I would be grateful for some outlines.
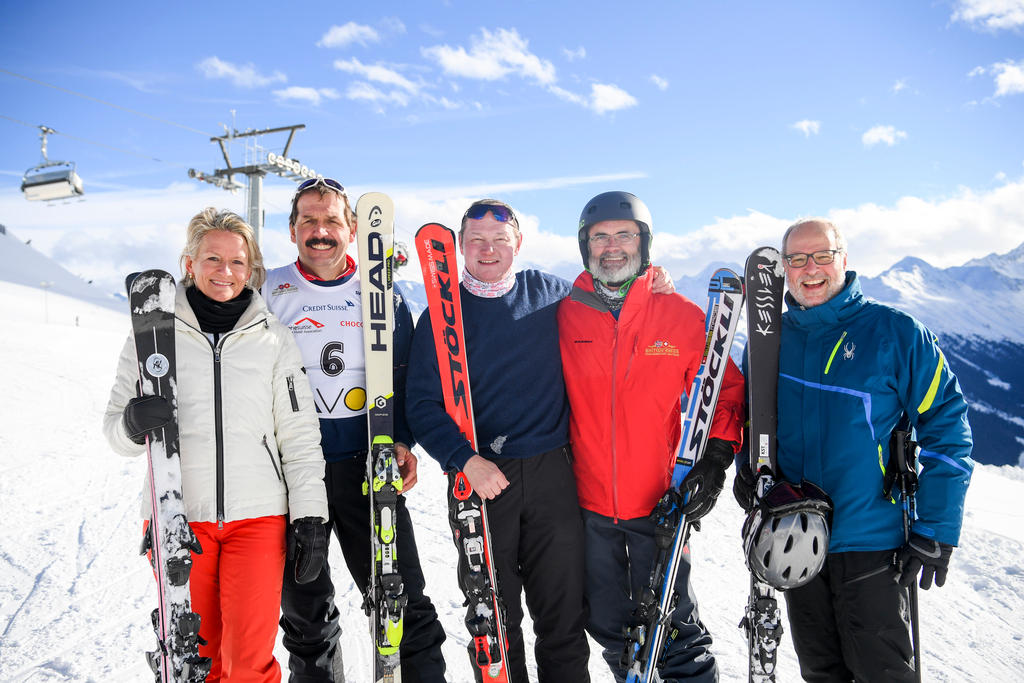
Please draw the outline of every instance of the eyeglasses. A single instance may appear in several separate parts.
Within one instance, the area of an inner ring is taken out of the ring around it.
[[[818,265],[827,265],[833,262],[836,254],[841,253],[842,249],[831,249],[818,251],[811,253],[795,253],[783,255],[790,267],[801,268],[805,266],[810,258]]]
[[[462,222],[467,219],[478,220],[483,218],[490,212],[496,221],[504,223],[508,223],[513,226],[518,227],[518,221],[512,209],[507,206],[499,204],[475,203],[468,208],[463,217]]]
[[[306,180],[300,183],[296,189],[295,196],[297,196],[305,191],[322,185],[339,193],[343,196],[347,196],[344,186],[334,179],[321,177],[317,177]]]
[[[624,231],[613,234],[598,233],[588,238],[588,240],[591,244],[604,247],[612,243],[623,245],[629,243],[640,234],[637,232],[629,232]]]

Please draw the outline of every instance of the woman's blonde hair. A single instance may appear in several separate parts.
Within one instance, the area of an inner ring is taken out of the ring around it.
[[[266,278],[266,271],[253,228],[234,212],[207,207],[192,218],[187,228],[186,243],[180,258],[180,266],[186,287],[194,284],[194,278],[186,269],[186,258],[196,259],[200,244],[204,236],[213,231],[222,230],[240,236],[245,244],[251,273],[247,284],[254,290],[261,288]]]

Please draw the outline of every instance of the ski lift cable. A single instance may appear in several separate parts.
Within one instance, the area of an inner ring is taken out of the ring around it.
[[[12,76],[70,94],[85,99],[89,100],[143,117],[147,118],[172,126],[203,135],[205,137],[210,137],[209,133],[181,124],[146,113],[135,110],[88,95],[55,85],[1,68],[0,72]]]
[[[70,139],[105,148],[115,151],[149,160],[184,168],[189,168],[186,164],[161,159],[130,150],[125,149],[99,142],[57,131],[47,127],[48,133],[53,134],[61,135]],[[1,118],[38,130],[40,126],[32,124],[1,114]]]

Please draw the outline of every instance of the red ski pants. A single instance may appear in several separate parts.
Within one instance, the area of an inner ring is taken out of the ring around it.
[[[199,647],[199,654],[212,659],[212,668],[206,682],[257,683],[278,683],[281,679],[281,669],[273,654],[278,625],[285,554],[285,517],[269,516],[224,523],[221,529],[214,521],[189,523],[203,548],[202,554],[194,554],[190,580],[192,609],[201,616],[200,634],[208,643]]]

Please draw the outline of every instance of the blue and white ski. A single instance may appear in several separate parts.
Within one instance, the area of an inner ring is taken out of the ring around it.
[[[670,488],[656,506],[659,546],[648,588],[640,595],[633,619],[626,632],[626,648],[623,659],[627,669],[627,683],[649,683],[658,680],[657,668],[668,641],[672,612],[677,602],[675,587],[679,564],[689,532],[689,525],[681,510],[686,501],[679,489],[681,482],[702,454],[707,440],[729,358],[729,353],[738,324],[743,300],[743,282],[732,270],[720,269],[713,274],[709,284],[709,298],[706,317],[706,340],[701,364],[688,393],[688,406],[683,418],[682,440],[673,471]]]

